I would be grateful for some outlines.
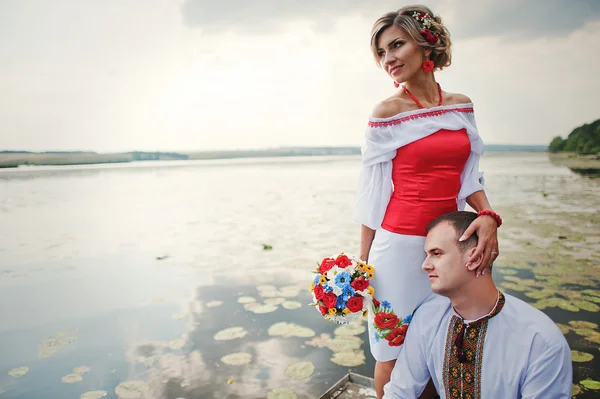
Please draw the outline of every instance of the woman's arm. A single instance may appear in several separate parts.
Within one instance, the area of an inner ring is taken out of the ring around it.
[[[365,225],[361,225],[360,255],[359,256],[362,261],[368,262],[368,258],[371,247],[375,234],[375,230],[371,229]]]
[[[497,234],[498,223],[494,217],[487,215],[480,216],[472,223],[459,240],[461,241],[465,240],[469,237],[476,231],[478,236],[478,244],[476,250],[469,260],[466,266],[471,270],[475,270],[478,276],[485,273],[485,269],[495,261],[499,254]],[[485,210],[492,210],[491,206],[484,191],[480,190],[472,194],[466,199],[468,204],[476,211]],[[483,260],[478,268],[471,269],[469,266],[473,262],[483,254]]]

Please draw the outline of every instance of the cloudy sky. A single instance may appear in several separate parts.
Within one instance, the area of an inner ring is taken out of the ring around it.
[[[392,94],[395,89],[387,76],[374,65],[369,48],[369,35],[372,22],[385,12],[399,8],[406,3],[383,0],[0,0],[0,150],[93,150],[102,152],[140,150],[188,151],[218,149],[257,148],[296,145],[360,145],[368,117],[375,103]],[[519,144],[546,144],[556,135],[566,135],[576,126],[600,118],[600,82],[598,78],[600,27],[600,0],[436,0],[425,2],[445,21],[453,37],[453,65],[436,76],[445,91],[462,92],[474,101],[479,129],[486,143]]]

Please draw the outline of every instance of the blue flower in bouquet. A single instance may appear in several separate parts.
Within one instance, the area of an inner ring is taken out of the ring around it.
[[[381,307],[384,308],[391,308],[391,303],[385,300],[381,302]]]
[[[343,289],[347,286],[349,286],[351,281],[351,277],[349,273],[348,273],[344,271],[339,273],[338,273],[335,278],[335,284],[339,287]]]
[[[349,285],[346,285],[342,290],[342,294],[348,297],[348,298],[355,295],[355,291],[354,288]]]
[[[349,297],[346,297],[345,295],[341,295],[337,297],[336,308],[343,309],[346,307],[346,303]]]
[[[410,314],[406,316],[403,321],[404,321],[405,324],[409,324],[411,322],[412,318],[412,314]]]

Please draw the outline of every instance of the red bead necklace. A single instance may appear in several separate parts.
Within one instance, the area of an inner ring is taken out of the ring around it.
[[[403,91],[417,104],[419,108],[425,108],[418,100],[418,99],[413,96],[406,87],[407,86],[403,86]],[[441,106],[442,104],[442,92],[441,87],[438,82],[437,84],[436,82],[438,89],[439,99],[438,106]]]

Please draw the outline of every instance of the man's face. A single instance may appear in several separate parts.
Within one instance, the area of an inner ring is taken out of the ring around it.
[[[438,294],[446,296],[450,296],[460,288],[473,277],[473,272],[469,271],[465,266],[469,258],[470,250],[463,252],[458,242],[458,236],[454,228],[448,222],[442,222],[430,230],[426,238],[425,247],[425,251],[427,256],[421,267],[429,274],[432,291]]]

